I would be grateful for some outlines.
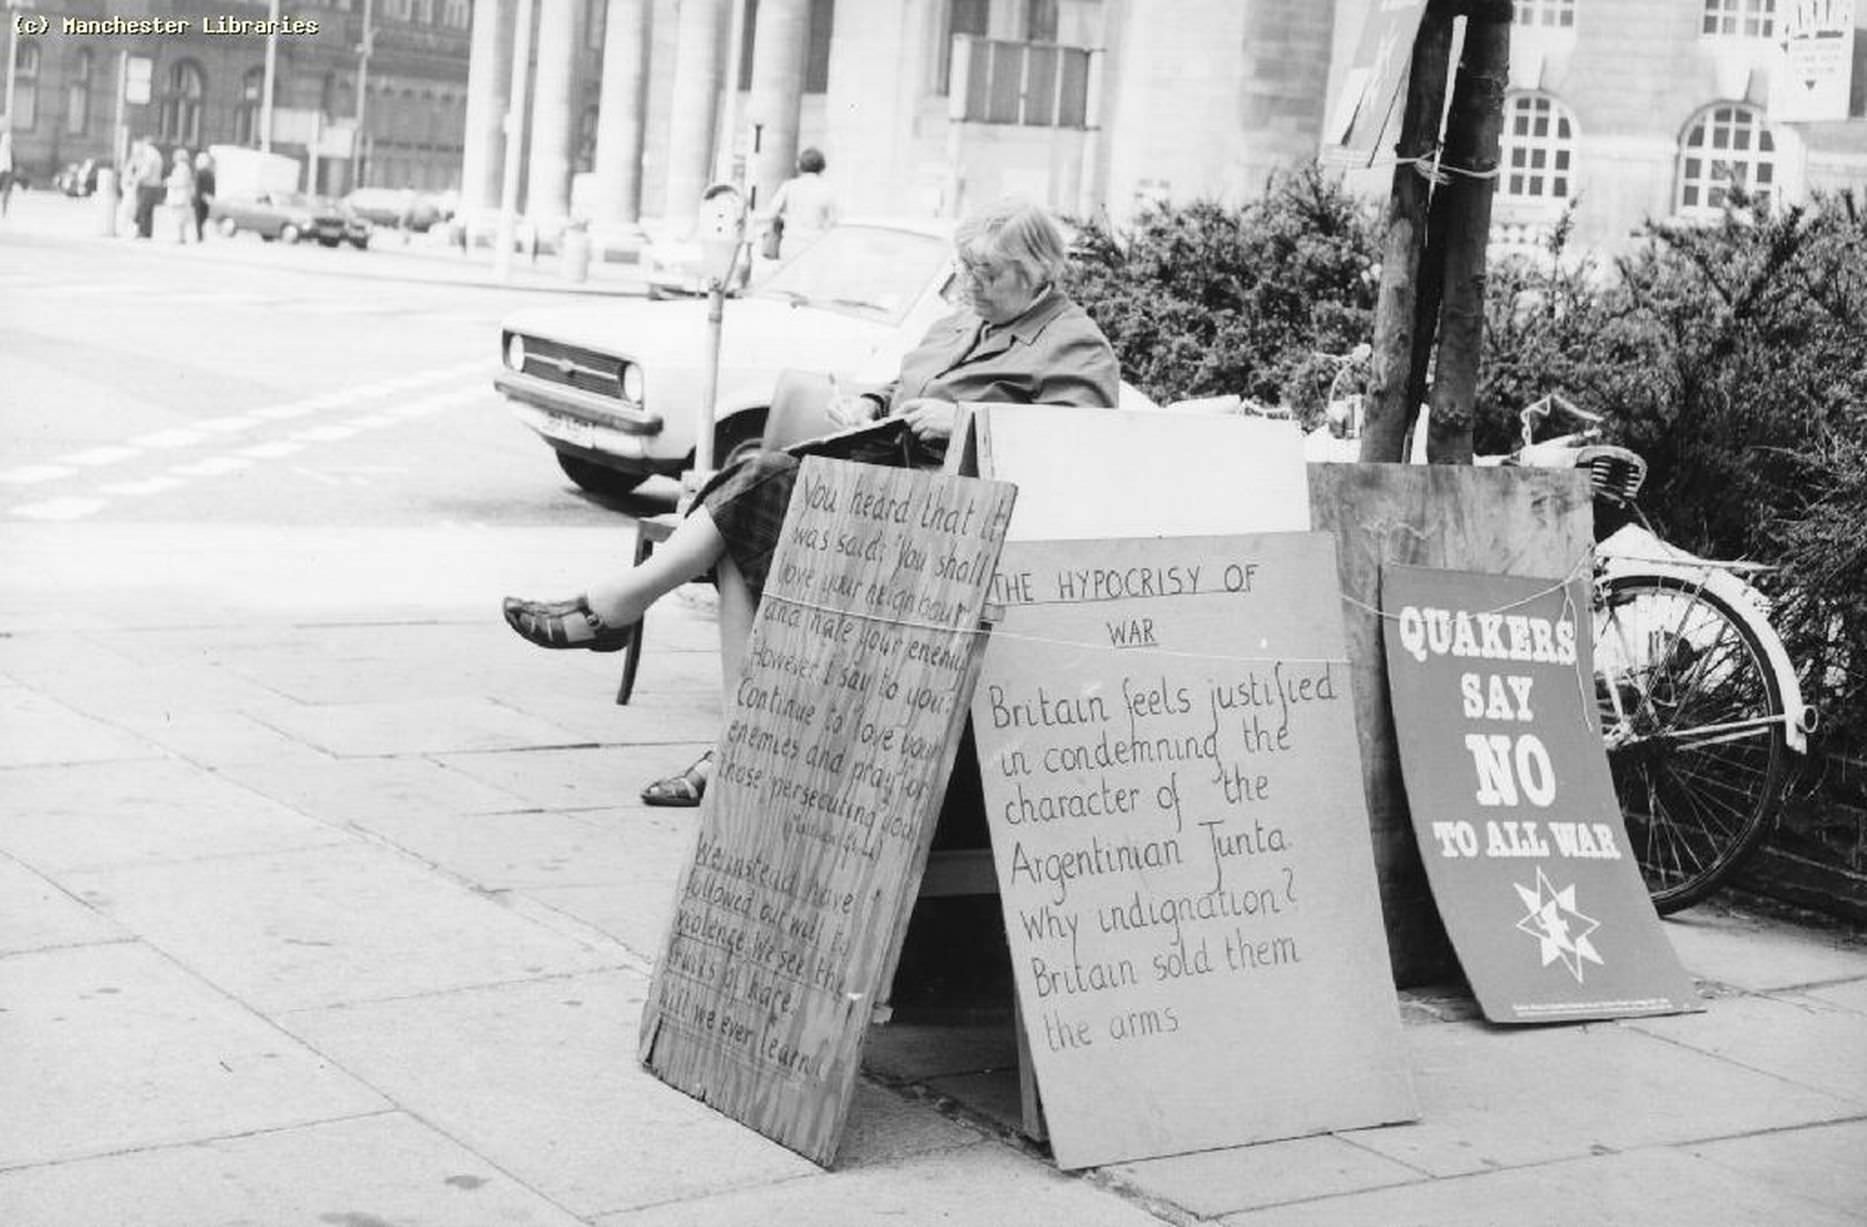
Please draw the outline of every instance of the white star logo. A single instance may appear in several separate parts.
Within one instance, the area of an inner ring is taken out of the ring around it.
[[[1539,866],[1535,890],[1512,883],[1528,912],[1514,927],[1539,941],[1542,966],[1546,967],[1560,958],[1579,984],[1583,981],[1583,962],[1604,964],[1588,937],[1599,927],[1599,922],[1575,910],[1575,885],[1556,891]]]

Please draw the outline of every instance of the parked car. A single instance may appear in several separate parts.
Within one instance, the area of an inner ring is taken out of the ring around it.
[[[494,381],[518,419],[552,448],[564,473],[585,490],[610,494],[629,492],[653,474],[676,475],[692,467],[709,350],[706,300],[686,298],[662,301],[618,300],[583,306],[536,308],[516,313],[501,323],[501,368]],[[945,297],[956,288],[949,225],[935,222],[851,221],[838,226],[728,303],[723,312],[713,454],[721,467],[759,447],[773,386],[783,368],[828,372],[851,383],[887,381],[897,374],[901,358],[950,307]],[[1150,407],[1148,399],[1124,384],[1123,407]]]
[[[209,207],[209,220],[223,235],[232,236],[243,230],[253,231],[266,241],[278,240],[293,244],[309,237],[330,248],[346,242],[361,250],[370,242],[371,226],[338,201],[298,193],[262,192],[248,196],[215,196]]]
[[[343,201],[351,210],[374,226],[424,233],[445,218],[441,204],[435,196],[418,193],[412,189],[366,187],[353,190]]]

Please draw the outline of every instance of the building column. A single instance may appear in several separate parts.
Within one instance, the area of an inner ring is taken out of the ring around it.
[[[540,5],[526,200],[526,213],[532,221],[554,231],[569,216],[572,143],[574,139],[573,101],[573,75],[576,53],[577,6],[566,0],[558,0]]]
[[[630,224],[639,219],[641,200],[641,165],[644,149],[648,0],[608,0],[595,161],[597,223]]]
[[[667,183],[662,213],[666,219],[684,224],[696,216],[701,196],[710,179],[715,112],[721,84],[721,52],[725,29],[721,0],[679,0],[669,135]]]
[[[798,150],[799,120],[809,44],[810,0],[760,0],[757,10],[749,100],[745,123],[757,126],[760,135],[757,155],[752,158],[750,180],[759,208],[767,207],[778,186],[793,174]]]
[[[503,129],[511,76],[511,44],[514,16],[510,0],[473,0],[467,99],[464,130],[460,211],[464,216],[496,210],[500,201],[504,143]]]

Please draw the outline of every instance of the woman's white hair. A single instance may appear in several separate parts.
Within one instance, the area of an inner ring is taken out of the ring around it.
[[[1023,199],[1005,199],[962,221],[955,230],[955,245],[962,259],[1018,267],[1032,287],[1052,283],[1061,277],[1069,255],[1062,229],[1046,209]]]

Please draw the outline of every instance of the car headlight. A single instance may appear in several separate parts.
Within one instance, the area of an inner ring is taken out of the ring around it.
[[[641,367],[637,364],[624,362],[621,366],[619,373],[619,383],[624,398],[637,404],[642,404],[644,396],[644,378]]]
[[[525,357],[525,347],[523,337],[516,333],[509,333],[506,338],[504,350],[504,358],[506,364],[510,369],[523,372]]]

